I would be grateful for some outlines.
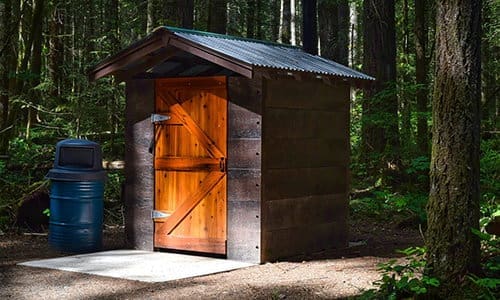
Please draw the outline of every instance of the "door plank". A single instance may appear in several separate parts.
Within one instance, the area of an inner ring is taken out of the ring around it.
[[[194,192],[187,197],[182,203],[166,221],[164,224],[165,234],[170,234],[179,224],[198,204],[221,180],[225,175],[225,173],[219,172],[211,172],[205,177],[203,181]]]
[[[171,249],[183,250],[192,251],[207,252],[217,254],[225,254],[226,244],[226,239],[222,238],[206,238],[186,237],[170,236],[158,234],[159,237],[157,241],[159,245],[164,245]],[[160,233],[164,229],[158,226],[156,231]]]
[[[160,93],[159,97],[170,105],[170,111],[177,116],[184,125],[187,130],[200,142],[201,146],[205,148],[213,158],[220,158],[224,157],[223,152],[217,147],[215,142],[208,136],[205,133],[190,116],[188,112],[175,100],[175,96],[170,92]],[[164,97],[166,93],[171,97]]]
[[[161,157],[155,159],[155,170],[174,171],[216,171],[221,170],[221,160],[216,158],[192,157]]]

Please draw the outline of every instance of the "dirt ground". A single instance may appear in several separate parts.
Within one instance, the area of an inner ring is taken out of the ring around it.
[[[359,294],[362,290],[370,288],[373,281],[379,278],[376,268],[377,264],[396,256],[394,250],[422,244],[422,238],[416,229],[400,229],[390,224],[375,224],[371,222],[356,221],[351,223],[350,239],[353,243],[350,248],[326,251],[307,256],[296,257],[283,261],[265,264],[223,273],[162,283],[148,283],[68,272],[20,266],[15,265],[20,262],[64,255],[50,249],[47,243],[47,236],[42,236],[6,233],[0,235],[0,299],[188,299],[343,299]],[[106,250],[124,248],[122,228],[107,228],[104,232],[104,246]]]

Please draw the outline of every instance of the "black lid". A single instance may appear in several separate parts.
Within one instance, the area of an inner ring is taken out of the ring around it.
[[[100,145],[92,141],[79,139],[67,139],[57,143],[54,164],[54,169],[76,170],[97,171],[102,170],[102,154]]]
[[[104,180],[106,175],[102,168],[102,154],[100,145],[92,141],[80,139],[67,139],[57,143],[54,163],[54,167],[49,172],[46,177],[50,179],[71,181]]]

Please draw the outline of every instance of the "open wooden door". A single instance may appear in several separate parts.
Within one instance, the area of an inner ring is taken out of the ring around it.
[[[203,78],[182,78],[160,79],[156,81],[156,113],[160,115],[168,115],[171,119],[155,123],[155,157],[154,161],[155,175],[155,226],[154,247],[220,254],[226,254],[226,190],[227,116],[227,94],[225,77],[205,77]]]

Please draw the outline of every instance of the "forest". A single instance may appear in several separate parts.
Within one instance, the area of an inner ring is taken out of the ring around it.
[[[492,230],[500,225],[500,118],[500,1],[420,0],[101,0],[0,0],[0,231],[12,230],[18,208],[25,196],[50,186],[44,176],[53,164],[55,143],[66,138],[83,138],[100,142],[106,162],[123,161],[125,96],[124,85],[110,76],[91,83],[87,77],[87,71],[104,59],[145,36],[159,26],[165,25],[294,45],[374,77],[376,83],[351,89],[351,183],[350,204],[351,218],[366,218],[386,223],[393,218],[419,228],[426,235],[425,248],[406,249],[405,255],[420,258],[411,265],[385,265],[379,291],[370,291],[366,297],[380,298],[424,294],[434,289],[439,296],[455,294],[457,283],[475,298],[494,299],[500,292],[498,238]],[[105,194],[105,215],[107,224],[120,224],[123,218],[121,188],[124,178],[122,169],[109,168]],[[413,276],[414,270],[424,268],[424,277]],[[446,255],[450,261],[439,260]],[[396,279],[387,274],[399,274]]]

